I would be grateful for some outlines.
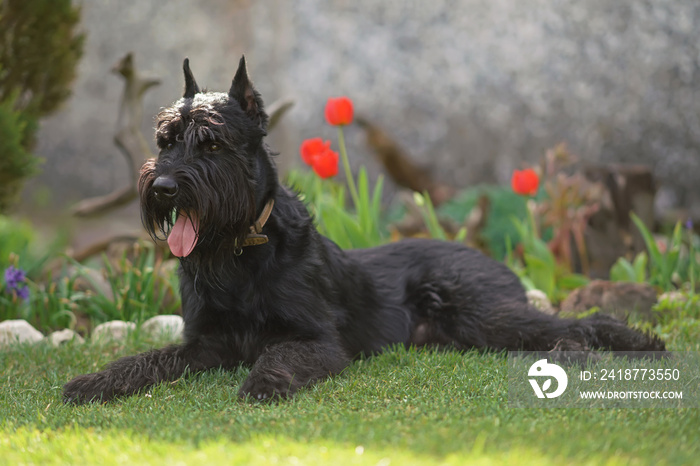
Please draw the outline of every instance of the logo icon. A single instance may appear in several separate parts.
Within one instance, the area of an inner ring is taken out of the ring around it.
[[[535,362],[529,369],[528,376],[533,377],[548,377],[544,381],[541,387],[536,379],[529,378],[529,381],[535,393],[538,398],[556,398],[563,394],[568,384],[568,377],[564,370],[556,364],[552,363],[548,363],[546,359],[542,359]],[[552,378],[557,381],[556,391],[548,392],[552,384]]]

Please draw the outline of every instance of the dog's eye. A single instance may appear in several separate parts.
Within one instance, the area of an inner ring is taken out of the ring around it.
[[[211,142],[206,146],[206,150],[209,152],[217,152],[221,150],[221,146],[220,144],[215,142]]]
[[[173,148],[174,144],[170,141],[164,138],[158,138],[156,142],[157,142],[157,146],[161,152],[162,151],[169,150]]]

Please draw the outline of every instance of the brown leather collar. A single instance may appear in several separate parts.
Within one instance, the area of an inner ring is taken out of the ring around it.
[[[262,229],[270,216],[274,206],[274,199],[270,199],[266,204],[262,212],[259,217],[250,228],[250,232],[245,239],[241,247],[253,246],[267,243],[269,241],[267,236],[262,234]]]

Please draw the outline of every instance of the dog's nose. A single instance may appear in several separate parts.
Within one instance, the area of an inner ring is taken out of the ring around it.
[[[178,190],[178,185],[176,181],[171,177],[167,176],[159,176],[153,183],[152,187],[155,193],[156,197],[160,197],[171,198],[177,194]]]

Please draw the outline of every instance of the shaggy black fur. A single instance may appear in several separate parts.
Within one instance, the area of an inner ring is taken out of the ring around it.
[[[228,94],[200,91],[185,60],[185,96],[158,115],[156,135],[160,156],[144,164],[140,184],[143,223],[153,237],[169,235],[177,215],[192,217],[197,226],[196,247],[180,261],[180,281],[185,329],[184,343],[117,360],[100,372],[78,376],[64,386],[65,402],[102,401],[133,394],[158,382],[177,379],[185,373],[220,367],[231,369],[243,364],[253,368],[238,394],[259,399],[290,396],[303,386],[343,370],[356,356],[373,354],[392,344],[504,350],[571,350],[594,349],[662,351],[665,345],[657,338],[642,334],[607,316],[595,315],[577,321],[548,316],[530,307],[518,278],[504,265],[460,244],[415,239],[364,250],[343,251],[316,231],[304,204],[288,189],[279,185],[270,152],[263,141],[267,119],[260,96],[250,83],[243,57]],[[276,203],[263,231],[269,243],[241,248],[249,229],[271,197]]]

